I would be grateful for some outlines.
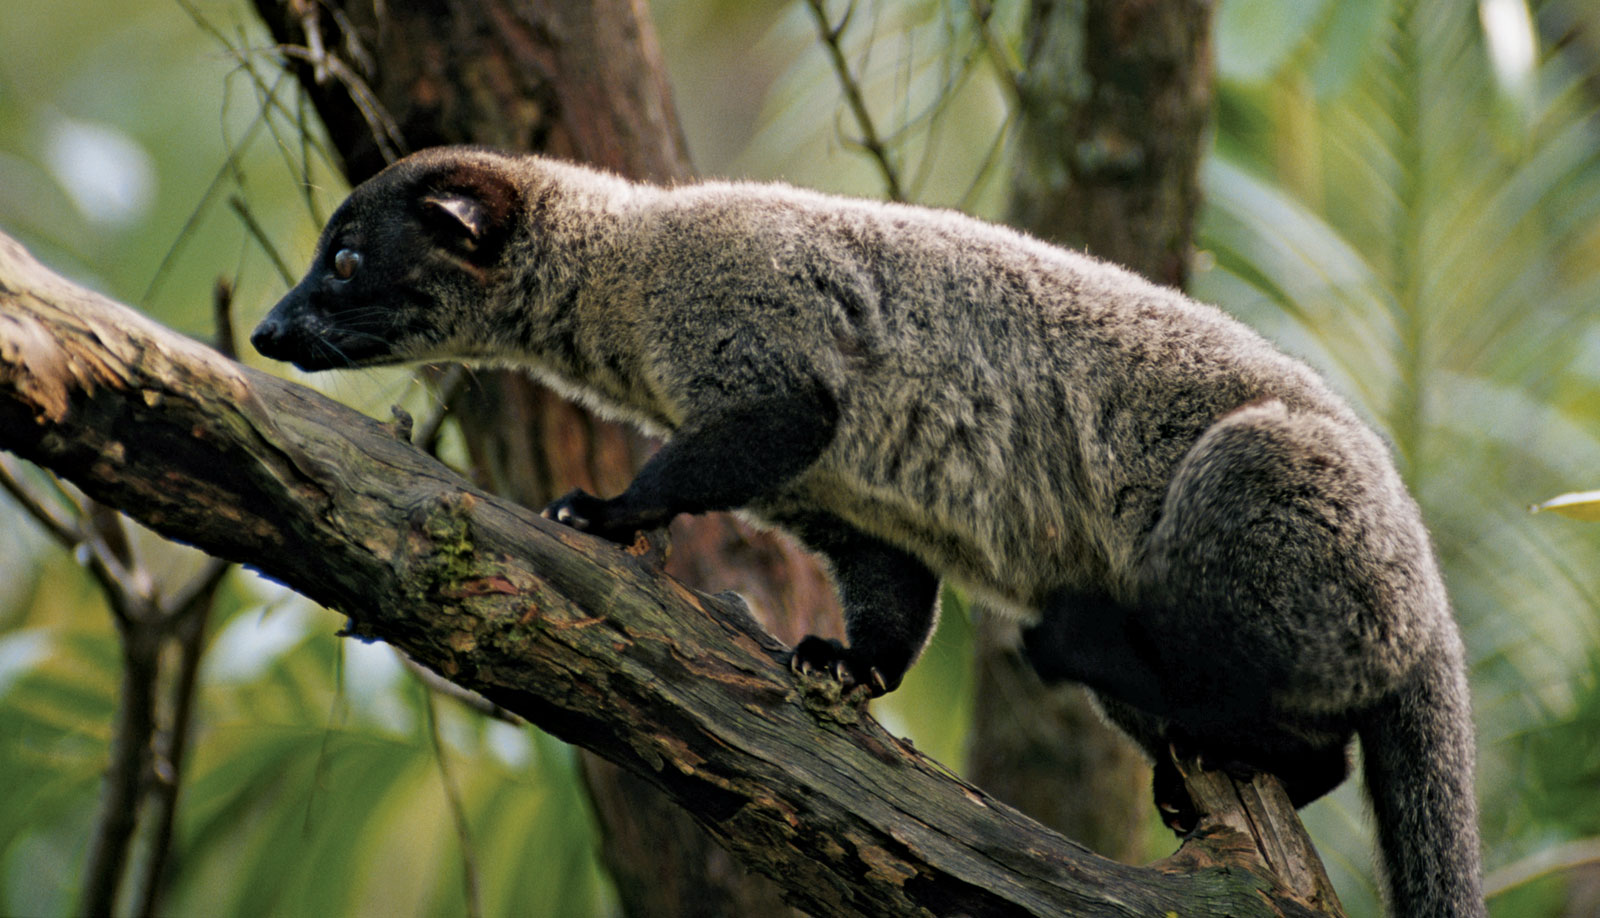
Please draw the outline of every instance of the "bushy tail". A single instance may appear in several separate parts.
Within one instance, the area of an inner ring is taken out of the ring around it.
[[[1368,792],[1374,809],[1390,894],[1390,912],[1397,918],[1479,918],[1487,914],[1482,891],[1477,811],[1473,785],[1474,746],[1472,724],[1460,645],[1452,637],[1449,648],[1427,655],[1406,686],[1374,712],[1360,731]]]

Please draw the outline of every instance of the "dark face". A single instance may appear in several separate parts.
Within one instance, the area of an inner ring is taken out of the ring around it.
[[[357,188],[328,221],[309,272],[270,312],[252,334],[251,343],[265,357],[290,362],[304,370],[375,366],[427,358],[449,340],[462,312],[482,300],[515,218],[516,190],[493,166],[477,160],[434,157],[400,162]]]

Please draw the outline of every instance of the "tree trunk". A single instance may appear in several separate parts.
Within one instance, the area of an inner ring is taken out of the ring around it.
[[[1034,0],[1029,27],[1026,66],[1020,75],[1021,141],[1013,179],[1011,220],[1038,234],[1130,268],[1159,283],[1182,288],[1188,279],[1195,216],[1200,200],[1198,165],[1205,148],[1212,100],[1211,0]]]
[[[1021,116],[1008,222],[1042,237],[1117,262],[1161,283],[1182,287],[1187,278],[1199,192],[1198,170],[1211,104],[1210,0],[1033,0],[1023,72],[1017,75]],[[1100,720],[1084,691],[1076,687],[1044,688],[1016,651],[1016,627],[980,612],[975,713],[969,777],[1001,798],[1099,852],[1131,863],[1143,858],[1146,846],[1142,829],[1150,822],[1149,772],[1134,747]]]
[[[629,177],[663,182],[687,178],[690,168],[647,8],[643,0],[481,0],[444,4],[307,3],[302,0],[257,0],[257,8],[279,42],[308,51],[287,57],[319,113],[353,185],[377,172],[398,152],[443,144],[469,143],[550,154],[603,167]],[[573,486],[612,495],[625,487],[649,447],[631,432],[593,417],[518,373],[480,371],[449,405],[465,437],[477,482],[528,507],[540,507]],[[628,915],[786,915],[771,884],[739,869],[676,809],[627,774],[586,756],[582,767],[602,828],[604,862],[610,867]],[[735,589],[752,597],[763,620],[790,642],[805,634],[838,632],[838,614],[829,584],[814,562],[771,535],[756,534],[722,516],[686,521],[674,527],[675,538],[693,548],[678,553],[669,568],[704,589]],[[319,68],[315,47],[335,62]]]

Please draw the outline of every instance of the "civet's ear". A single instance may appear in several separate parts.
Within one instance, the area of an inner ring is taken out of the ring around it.
[[[439,176],[420,200],[424,219],[442,238],[465,254],[492,257],[510,234],[520,200],[517,187],[493,166],[473,163],[460,165]]]
[[[425,211],[434,224],[451,232],[457,233],[469,243],[469,248],[475,247],[485,234],[488,218],[482,203],[470,197],[457,193],[430,194],[421,200]]]

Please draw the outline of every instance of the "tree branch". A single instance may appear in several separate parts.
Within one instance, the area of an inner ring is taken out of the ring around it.
[[[204,648],[205,630],[210,620],[217,592],[232,565],[214,557],[195,575],[162,603],[163,616],[149,627],[160,629],[161,636],[176,638],[178,657],[168,690],[169,724],[156,732],[150,792],[150,843],[134,888],[139,890],[139,915],[148,918],[157,914],[168,883],[166,867],[172,848],[181,783],[190,738],[198,673]],[[155,663],[159,667],[162,661],[158,652]]]
[[[158,645],[146,639],[150,631],[125,617],[117,622],[122,632],[122,668],[116,721],[107,773],[84,872],[81,913],[88,916],[112,915],[115,909],[135,833],[146,778],[150,773],[151,739],[155,731],[155,716]]]
[[[831,65],[840,84],[841,90],[861,132],[858,143],[875,161],[884,180],[886,197],[894,202],[907,200],[896,169],[891,161],[888,147],[881,138],[866,104],[861,85],[845,57],[842,45],[842,35],[854,12],[854,4],[850,4],[837,24],[830,23],[824,0],[806,0],[815,20],[819,39],[827,51]]]
[[[351,618],[351,633],[392,643],[423,664],[565,739],[603,755],[662,789],[743,862],[779,881],[791,902],[818,916],[939,914],[1310,915],[1315,889],[1297,895],[1266,872],[1252,834],[1209,819],[1175,858],[1154,867],[1134,868],[1099,859],[964,783],[818,684],[805,691],[774,657],[781,648],[736,603],[695,593],[657,571],[639,549],[622,551],[482,492],[370,419],[296,385],[244,367],[44,270],[15,242],[0,235],[0,446],[39,463],[161,533],[253,567]],[[1286,803],[1267,801],[1262,812],[1278,823],[1297,824]]]

